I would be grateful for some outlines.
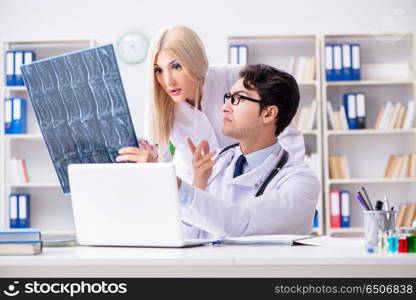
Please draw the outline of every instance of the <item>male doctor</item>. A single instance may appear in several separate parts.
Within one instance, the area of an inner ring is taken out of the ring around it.
[[[179,195],[181,203],[181,217],[184,224],[184,233],[187,238],[213,238],[225,236],[263,235],[272,234],[307,234],[311,232],[316,205],[320,190],[320,183],[306,163],[291,157],[279,144],[277,137],[290,123],[296,113],[299,103],[299,91],[295,79],[289,74],[267,65],[259,64],[246,66],[240,73],[240,78],[224,97],[223,114],[223,134],[237,140],[239,144],[229,146],[218,152],[209,152],[209,146],[205,140],[196,147],[188,140],[189,147],[193,155],[193,184],[191,185],[178,178]],[[120,155],[119,161],[127,160],[141,162],[156,162],[153,153],[142,148],[135,148],[136,157]],[[131,153],[133,149],[127,149],[126,152]]]

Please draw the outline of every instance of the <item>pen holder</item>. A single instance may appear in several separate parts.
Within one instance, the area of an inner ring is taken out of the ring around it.
[[[389,211],[377,210],[370,211],[363,211],[364,217],[365,241],[365,249],[372,252],[374,248],[377,247],[378,243],[379,232],[382,231],[386,232],[395,228],[395,215],[397,211],[393,210]]]

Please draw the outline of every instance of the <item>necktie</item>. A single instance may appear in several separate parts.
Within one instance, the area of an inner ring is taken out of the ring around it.
[[[244,155],[240,155],[235,165],[234,173],[233,178],[234,178],[241,175],[243,172],[243,167],[246,161],[246,159]]]

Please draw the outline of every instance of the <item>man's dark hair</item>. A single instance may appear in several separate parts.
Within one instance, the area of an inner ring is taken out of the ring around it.
[[[289,125],[296,113],[299,105],[300,96],[299,95],[299,89],[296,81],[293,76],[279,69],[263,64],[258,64],[245,66],[239,74],[240,78],[244,78],[243,82],[245,89],[254,90],[259,94],[261,100],[266,104],[260,103],[260,113],[269,105],[274,105],[278,107],[278,113],[275,134],[277,136]]]

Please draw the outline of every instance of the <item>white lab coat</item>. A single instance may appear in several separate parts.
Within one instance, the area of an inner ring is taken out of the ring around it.
[[[188,136],[192,139],[195,145],[199,144],[203,140],[208,140],[211,150],[225,147],[238,141],[222,135],[223,117],[222,111],[223,101],[223,97],[230,89],[239,78],[238,74],[243,66],[231,65],[217,65],[209,68],[204,81],[203,94],[201,101],[201,110],[195,109],[187,103],[183,102],[176,105],[176,118],[171,133],[170,140],[176,149],[173,159],[177,175],[187,182],[192,183],[192,155],[188,148],[187,141]],[[303,160],[305,151],[303,135],[292,124],[278,136],[279,142],[289,153],[293,157]],[[159,161],[164,162],[171,161],[172,158],[168,149],[160,149],[159,154]]]
[[[315,210],[320,190],[320,183],[306,163],[290,156],[288,161],[278,174],[270,181],[262,196],[255,197],[256,192],[278,162],[283,152],[270,154],[266,160],[258,167],[233,179],[234,166],[239,155],[236,155],[236,148],[232,148],[221,155],[215,164],[206,191],[193,187],[194,193],[190,203],[181,207],[181,218],[184,223],[183,230],[186,238],[215,238],[227,236],[263,235],[276,234],[310,234],[312,229]]]

